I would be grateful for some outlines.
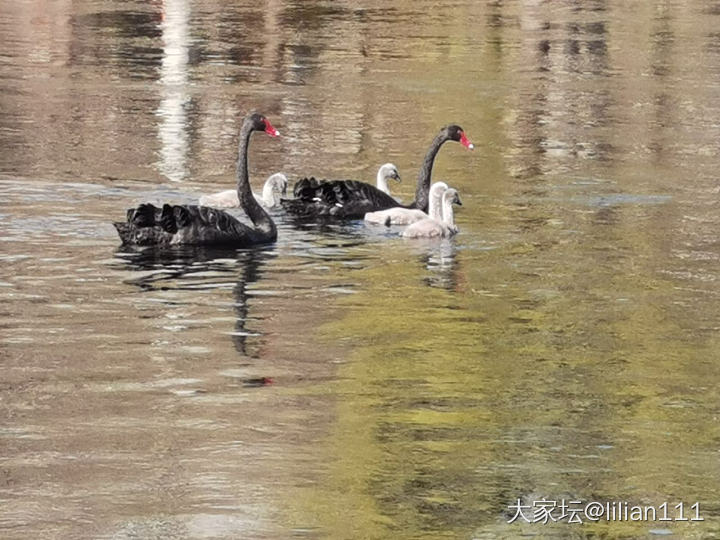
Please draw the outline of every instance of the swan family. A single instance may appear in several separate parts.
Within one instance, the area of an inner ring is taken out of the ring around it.
[[[266,181],[261,195],[254,195],[250,186],[248,168],[248,149],[253,131],[264,132],[271,137],[278,137],[279,133],[264,115],[254,112],[245,117],[240,130],[236,174],[236,189],[199,197],[199,205],[178,205],[164,204],[161,208],[147,202],[127,211],[126,221],[113,223],[124,245],[143,246],[202,245],[240,248],[275,242],[278,230],[267,209],[283,208],[286,213],[302,219],[363,219],[367,222],[385,225],[409,225],[400,235],[407,238],[446,238],[454,235],[458,230],[454,223],[453,204],[461,205],[458,192],[443,182],[431,183],[433,164],[442,144],[455,140],[471,151],[474,147],[461,127],[454,124],[444,127],[431,143],[418,175],[414,202],[404,205],[390,194],[388,180],[401,181],[396,165],[388,162],[379,168],[375,185],[353,180],[319,180],[313,177],[302,178],[293,186],[293,198],[285,198],[288,185],[288,178],[282,172],[271,175]],[[253,225],[244,224],[223,209],[240,207],[247,215]]]

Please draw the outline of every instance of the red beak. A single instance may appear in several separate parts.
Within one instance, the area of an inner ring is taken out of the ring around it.
[[[470,150],[474,150],[474,145],[466,136],[464,132],[461,132],[461,136],[460,143],[464,146]]]
[[[274,137],[280,136],[279,135],[279,131],[275,129],[267,119],[264,119],[265,127],[265,131],[269,136]]]

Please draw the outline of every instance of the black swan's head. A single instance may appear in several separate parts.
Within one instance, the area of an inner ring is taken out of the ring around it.
[[[246,117],[245,123],[249,123],[254,131],[265,131],[269,136],[274,137],[279,136],[279,131],[275,129],[266,117],[259,113],[255,112]]]
[[[456,141],[461,143],[462,145],[471,150],[474,149],[474,145],[466,136],[463,129],[457,125],[453,124],[444,128],[444,130],[447,134],[448,139]]]

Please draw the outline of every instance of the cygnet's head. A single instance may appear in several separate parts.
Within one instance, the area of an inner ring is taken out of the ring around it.
[[[435,198],[439,199],[442,195],[449,187],[445,182],[441,181],[437,181],[432,184],[429,193],[431,198]]]
[[[386,163],[380,167],[379,172],[379,176],[385,180],[392,179],[399,183],[401,180],[397,167],[391,163]]]
[[[280,205],[280,200],[286,194],[288,182],[287,177],[281,173],[275,173],[268,178],[263,186],[262,199],[264,205],[270,208]]]
[[[268,178],[267,183],[272,186],[272,190],[285,196],[287,192],[288,180],[286,176],[282,173],[275,173]]]
[[[458,193],[454,188],[448,188],[443,194],[443,201],[447,201],[451,204],[456,204],[459,206],[463,206]]]

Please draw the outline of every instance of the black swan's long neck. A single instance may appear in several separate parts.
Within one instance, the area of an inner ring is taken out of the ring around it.
[[[448,139],[447,133],[443,131],[435,137],[430,146],[426,155],[418,176],[415,200],[412,206],[421,210],[427,213],[429,202],[429,193],[431,181],[433,164],[436,156],[441,147]]]
[[[263,208],[257,202],[252,192],[249,180],[248,169],[248,159],[247,152],[251,135],[253,131],[252,125],[246,123],[241,127],[237,167],[237,191],[240,204],[256,227],[259,234],[262,238],[275,239],[277,234],[276,226],[271,218]]]

